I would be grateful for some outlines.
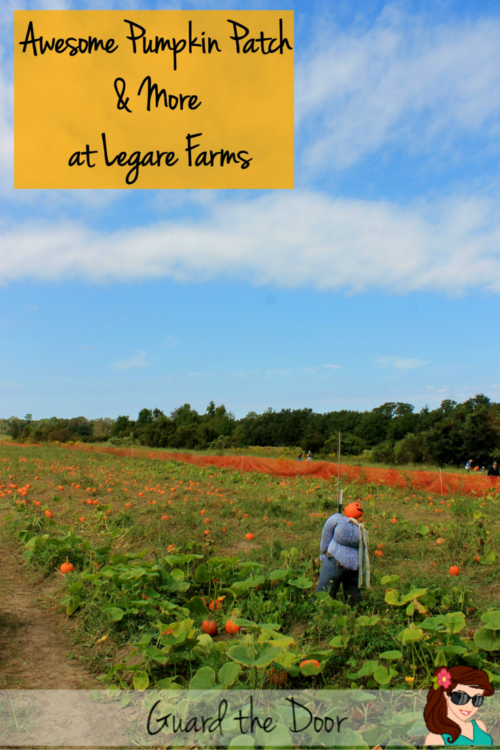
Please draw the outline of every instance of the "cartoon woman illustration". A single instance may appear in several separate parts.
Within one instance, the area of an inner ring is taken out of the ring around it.
[[[486,673],[482,670],[466,666],[455,666],[450,668],[438,668],[434,674],[434,686],[430,688],[424,713],[425,722],[430,732],[423,743],[427,746],[459,745],[464,746],[486,746],[494,744],[492,738],[487,732],[484,721],[472,719],[483,702],[485,696],[491,696],[495,693]]]

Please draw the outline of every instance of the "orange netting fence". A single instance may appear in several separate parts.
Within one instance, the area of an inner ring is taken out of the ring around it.
[[[308,476],[325,480],[338,479],[338,464],[326,462],[302,462],[285,459],[269,459],[244,456],[215,456],[174,453],[132,448],[122,448],[76,444],[58,446],[63,449],[83,451],[90,453],[101,453],[125,457],[183,462],[200,466],[212,466],[222,468],[230,468],[243,472],[255,472],[284,477]],[[496,490],[496,477],[425,471],[409,471],[357,466],[341,464],[341,480],[347,482],[372,483],[416,490],[424,490],[431,493],[445,495],[456,493],[470,495],[482,495]],[[19,444],[8,441],[5,445],[14,445],[20,447],[39,447],[39,444]]]

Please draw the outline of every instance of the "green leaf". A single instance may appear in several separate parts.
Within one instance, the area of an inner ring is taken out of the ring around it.
[[[203,555],[193,554],[176,554],[168,555],[163,558],[168,564],[173,565],[177,564],[181,565],[192,561],[196,559],[203,559]]]
[[[419,525],[417,528],[417,533],[418,533],[423,536],[426,536],[429,532],[430,531],[429,527],[422,525],[424,524],[419,524]]]
[[[381,685],[387,685],[391,680],[392,675],[389,672],[385,666],[379,666],[373,671],[373,676],[377,683]]]
[[[216,680],[215,677],[215,671],[209,666],[199,668],[196,673],[190,681],[189,686],[189,690],[211,690],[215,685]]]
[[[432,632],[446,632],[455,634],[461,631],[465,626],[465,615],[461,612],[454,612],[443,615],[439,615],[427,618],[420,623],[419,624],[422,629]]]
[[[155,683],[155,687],[164,690],[172,689],[173,690],[177,690],[183,687],[175,682],[175,678],[165,678],[160,680]]]
[[[137,566],[122,573],[119,577],[120,580],[128,580],[141,577],[146,575],[147,571],[143,567]]]
[[[275,570],[270,572],[269,576],[269,580],[273,581],[276,580],[284,580],[287,576],[289,571],[285,570]]]
[[[195,580],[199,583],[206,583],[210,581],[209,573],[207,565],[203,563],[197,567],[194,576]]]
[[[77,610],[80,605],[81,601],[80,597],[78,595],[74,596],[71,596],[68,603],[66,607],[66,613],[69,617],[70,616]]]
[[[363,627],[371,627],[377,624],[381,619],[378,615],[367,616],[363,615],[356,619],[356,625]]]
[[[396,606],[402,606],[415,599],[427,593],[427,589],[413,589],[409,591],[406,595],[405,593],[400,599],[398,591],[394,589],[392,589],[386,592],[385,599],[386,603]]]
[[[122,564],[126,564],[129,560],[129,559],[126,555],[122,554],[115,554],[110,557],[110,563],[113,565]]]
[[[288,581],[289,585],[293,586],[300,589],[310,589],[313,585],[313,581],[309,580],[304,577],[301,577],[297,579],[291,579]]]
[[[134,688],[138,691],[144,691],[148,688],[149,684],[149,677],[147,672],[141,671],[134,674],[133,680]]]
[[[436,667],[441,666],[447,666],[447,661],[446,656],[443,649],[442,648],[437,651],[434,661],[434,664]]]
[[[104,607],[102,611],[106,613],[110,618],[113,622],[121,621],[126,612],[122,609],[114,606],[110,606],[108,607]]]
[[[379,653],[379,658],[389,660],[396,660],[401,659],[403,655],[402,655],[401,651],[397,650],[389,650],[391,651],[386,651],[380,654]]]
[[[190,599],[186,604],[187,608],[188,608],[190,613],[193,614],[205,615],[207,613],[208,609],[201,597],[197,596]]]
[[[497,610],[484,613],[481,617],[482,622],[485,623],[484,627],[489,630],[500,630],[500,611]]]
[[[360,677],[364,677],[372,675],[375,670],[379,665],[377,660],[371,660],[364,663],[358,672],[347,676],[351,679],[359,679]]]
[[[241,667],[239,664],[232,662],[226,662],[219,671],[218,676],[219,682],[226,686],[231,685],[238,677],[241,671]]]
[[[229,648],[226,653],[229,658],[234,661],[247,667],[251,667],[264,668],[274,661],[281,653],[282,649],[268,644],[238,644]]]
[[[185,574],[184,571],[178,568],[176,568],[172,570],[170,574],[172,578],[176,581],[181,581],[185,578]]]
[[[248,734],[244,735],[240,735],[233,739],[229,745],[228,750],[254,750],[255,746],[254,739]]]
[[[443,647],[443,650],[445,654],[457,655],[464,655],[468,653],[468,649],[462,646],[447,646]]]
[[[192,628],[195,621],[191,619],[187,619],[182,621],[178,622],[173,625],[173,637],[177,638],[182,635],[187,635]]]
[[[494,564],[496,557],[495,552],[491,550],[487,550],[486,555],[480,558],[479,562],[484,565],[490,565]]]
[[[348,642],[350,638],[349,636],[345,637],[347,636],[337,635],[339,636],[336,636],[330,641],[328,645],[333,648],[339,648],[347,645]]]
[[[480,648],[487,651],[495,651],[500,649],[500,633],[485,627],[476,631],[474,635],[474,643]]]
[[[259,744],[266,750],[271,750],[275,749],[288,750],[294,746],[288,728],[283,724],[272,724],[273,731],[267,733],[259,727],[256,728],[256,737]]]
[[[381,578],[381,584],[384,585],[391,585],[401,579],[401,576],[397,575],[386,575]]]
[[[163,665],[167,664],[168,658],[160,649],[150,645],[142,649],[143,655]]]
[[[400,602],[399,597],[399,592],[395,589],[391,589],[386,591],[385,598],[385,603],[395,606],[401,606],[402,602]]]
[[[446,628],[449,633],[455,634],[461,631],[466,625],[465,616],[462,612],[454,612],[452,613],[448,613],[442,617],[444,617],[445,623]]]
[[[407,628],[399,633],[397,637],[399,641],[400,640],[404,643],[417,642],[423,639],[424,635],[423,631],[419,628],[411,629],[413,628]]]

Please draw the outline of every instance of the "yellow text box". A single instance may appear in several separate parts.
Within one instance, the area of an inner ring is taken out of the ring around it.
[[[16,11],[14,33],[15,91],[15,188],[147,188],[276,189],[293,188],[293,11]]]

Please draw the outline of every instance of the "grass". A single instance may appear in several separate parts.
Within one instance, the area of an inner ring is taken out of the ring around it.
[[[119,587],[112,591],[90,579],[81,579],[79,571],[103,570],[117,560],[146,552],[136,566],[159,566],[168,579],[170,567],[164,562],[170,547],[201,555],[203,565],[222,559],[219,584],[195,579],[196,561],[182,575],[190,585],[190,594],[170,593],[170,602],[185,608],[190,598],[225,596],[220,612],[213,613],[221,631],[227,617],[243,617],[256,622],[278,622],[282,634],[293,637],[294,660],[286,668],[290,677],[310,686],[312,677],[294,671],[302,657],[329,652],[316,679],[329,686],[374,685],[369,675],[352,678],[364,663],[381,653],[401,648],[402,660],[392,680],[404,686],[428,687],[433,659],[446,660],[446,656],[437,656],[441,642],[436,637],[431,653],[424,639],[420,645],[401,642],[401,633],[436,615],[460,611],[465,617],[460,637],[473,658],[473,633],[482,627],[481,615],[499,604],[498,496],[444,498],[419,491],[353,483],[344,487],[344,502],[358,500],[363,504],[365,523],[370,535],[372,589],[363,591],[364,600],[358,611],[350,611],[340,596],[339,603],[311,598],[319,570],[318,549],[323,523],[336,507],[337,482],[304,477],[282,478],[157,460],[81,453],[54,446],[20,447],[0,445],[0,507],[9,513],[11,533],[25,532],[21,542],[47,534],[56,540],[51,548],[41,541],[30,560],[49,577],[67,555],[77,570],[68,576],[68,596],[83,597],[70,616],[77,619],[81,647],[88,652],[87,662],[97,673],[134,655],[134,643],[152,628],[159,615],[139,607],[139,615],[113,622],[103,606],[127,599]],[[422,608],[394,606],[386,600],[391,587],[403,596],[410,590],[425,589],[427,593],[413,597]],[[293,570],[309,583],[302,591],[268,577],[274,570]],[[348,661],[330,645],[335,637],[351,638]],[[239,583],[263,572],[266,581],[235,596]],[[138,661],[153,680],[161,673],[157,664],[142,661],[140,647]],[[484,664],[495,674],[498,657],[496,651],[483,653]],[[190,679],[183,666],[176,662],[169,670],[180,679]],[[207,612],[190,613],[198,630]],[[222,632],[215,641],[231,645],[230,637]],[[215,653],[202,659],[209,665],[218,664]],[[173,613],[171,623],[183,621],[187,614]],[[458,578],[449,575],[451,564],[461,569]],[[376,618],[377,626],[367,625],[363,618]],[[259,679],[265,687],[266,673],[259,671]],[[253,540],[244,539],[249,531],[255,535]],[[145,583],[134,596],[148,589]],[[54,515],[49,521],[45,509]]]

